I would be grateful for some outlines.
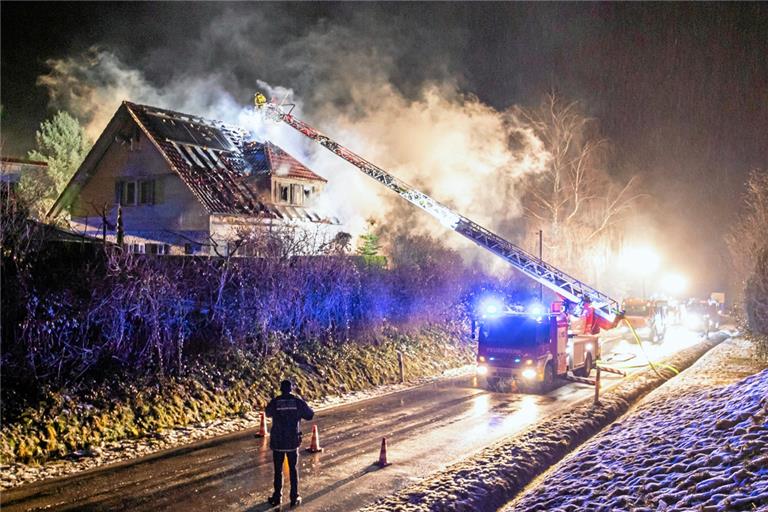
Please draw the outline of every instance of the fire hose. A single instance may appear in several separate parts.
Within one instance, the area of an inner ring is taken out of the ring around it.
[[[629,328],[638,344],[648,364],[653,370],[656,375],[660,378],[664,379],[657,369],[657,365],[653,363],[646,353],[641,339],[632,325],[626,318],[622,319]],[[664,363],[657,363],[659,367],[665,368],[671,370],[676,376],[680,373],[678,369],[671,365]]]

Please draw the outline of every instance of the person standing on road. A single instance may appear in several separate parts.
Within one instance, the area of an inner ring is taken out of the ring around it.
[[[289,469],[291,487],[290,491],[291,507],[301,504],[301,498],[298,494],[298,472],[297,468],[298,456],[298,449],[301,444],[300,420],[311,420],[314,416],[314,411],[300,398],[292,394],[292,383],[288,380],[283,380],[280,385],[281,394],[270,401],[265,410],[266,417],[273,418],[272,427],[270,431],[270,447],[273,451],[274,471],[274,494],[267,500],[271,505],[276,506],[282,503],[283,470],[284,458],[287,458]]]

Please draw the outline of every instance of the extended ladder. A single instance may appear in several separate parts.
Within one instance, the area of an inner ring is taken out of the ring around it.
[[[255,107],[272,120],[282,121],[337,155],[416,206],[429,213],[447,227],[459,233],[478,245],[501,257],[522,273],[575,304],[589,305],[602,320],[601,327],[608,328],[614,325],[620,312],[619,304],[613,299],[527,252],[505,239],[452,210],[446,206],[375,165],[283,110],[281,106],[267,101],[265,96],[259,93],[255,98]]]

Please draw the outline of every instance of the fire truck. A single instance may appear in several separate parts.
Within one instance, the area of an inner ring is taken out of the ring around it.
[[[478,361],[478,372],[484,371],[490,379],[518,376],[547,389],[557,376],[565,375],[569,370],[588,375],[600,352],[596,335],[602,329],[612,329],[622,317],[617,301],[456,212],[374,164],[292,115],[293,106],[268,100],[263,94],[257,93],[254,99],[256,111],[261,112],[265,118],[285,123],[306,137],[324,147],[415,206],[430,214],[445,226],[501,258],[523,274],[553,291],[561,300],[554,303],[549,313],[535,316],[515,315],[513,311],[499,310],[499,317],[481,319]]]
[[[583,330],[587,324],[584,317],[574,318],[567,314],[561,301],[552,302],[550,311],[545,311],[542,305],[536,304],[526,310],[499,307],[494,302],[481,305],[482,310],[478,336],[478,374],[484,377],[488,389],[500,390],[506,387],[506,382],[514,382],[518,389],[545,392],[553,388],[556,377],[566,377],[569,372],[578,377],[589,377],[596,361],[599,357],[599,344],[597,335]]]

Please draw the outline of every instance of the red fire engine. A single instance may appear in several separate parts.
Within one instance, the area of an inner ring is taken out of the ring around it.
[[[598,337],[590,332],[582,332],[586,323],[585,318],[578,318],[571,322],[564,310],[562,302],[554,302],[549,312],[537,304],[524,311],[498,307],[494,302],[483,304],[478,336],[478,373],[485,377],[487,386],[491,389],[502,389],[507,381],[514,381],[518,388],[544,392],[552,388],[556,377],[564,377],[570,372],[579,377],[588,377],[599,355]]]

